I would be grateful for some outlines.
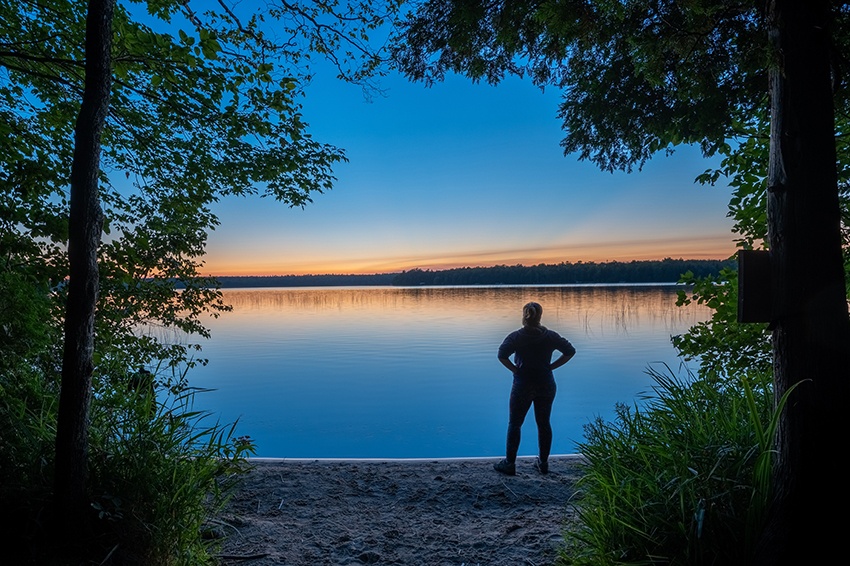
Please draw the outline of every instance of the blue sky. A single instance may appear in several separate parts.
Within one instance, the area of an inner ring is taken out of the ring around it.
[[[315,139],[345,149],[349,162],[336,166],[337,186],[302,210],[257,197],[226,199],[214,208],[222,223],[210,236],[204,272],[219,275],[392,272],[416,267],[436,269],[464,266],[674,258],[725,258],[735,252],[727,216],[728,188],[696,186],[693,179],[710,165],[694,148],[679,149],[673,157],[657,156],[641,172],[610,174],[572,156],[564,156],[559,144],[563,136],[556,113],[560,95],[555,89],[542,92],[529,81],[511,77],[496,87],[454,76],[429,89],[395,74],[381,80],[387,95],[366,101],[360,88],[337,80],[331,70],[318,71],[304,98],[304,117]]]

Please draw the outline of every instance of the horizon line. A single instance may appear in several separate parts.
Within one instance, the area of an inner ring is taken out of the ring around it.
[[[421,267],[415,267],[399,270],[376,272],[364,272],[360,273],[348,272],[296,273],[280,274],[207,274],[203,276],[216,278],[221,277],[310,277],[335,276],[359,276],[363,277],[387,275],[395,275],[415,270],[438,272],[439,271],[449,271],[461,269],[489,269],[497,267],[514,267],[533,268],[541,265],[548,266],[587,264],[607,264],[620,263],[624,264],[649,262],[678,261],[686,262],[691,261],[701,262],[712,261],[731,261],[735,258],[731,257],[719,258],[676,258],[666,257],[659,259],[612,260],[596,261],[589,260],[563,261],[558,263],[516,264],[472,265],[441,268]]]

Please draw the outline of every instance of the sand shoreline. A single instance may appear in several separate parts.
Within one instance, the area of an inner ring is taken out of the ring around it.
[[[473,457],[424,457],[402,458],[328,458],[287,458],[259,457],[247,458],[248,463],[255,464],[316,463],[343,463],[347,462],[358,463],[406,463],[442,462],[483,461],[497,462],[501,457],[489,456],[475,456]],[[552,460],[574,460],[583,458],[580,454],[551,455]],[[534,456],[518,456],[519,461],[534,460]]]
[[[519,458],[516,477],[502,476],[491,467],[498,458],[409,459],[252,459],[253,467],[222,514],[214,521],[227,536],[221,552],[222,565],[249,564],[253,566],[288,565],[295,566],[377,564],[472,565],[518,564],[539,566],[555,563],[564,523],[571,518],[570,501],[575,493],[575,482],[580,477],[581,455],[552,456],[549,475],[539,475],[532,467],[533,458]]]

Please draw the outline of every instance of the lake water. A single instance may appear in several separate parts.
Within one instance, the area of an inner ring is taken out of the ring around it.
[[[676,289],[662,286],[559,286],[551,287],[511,287],[413,288],[381,287],[224,290],[224,298],[234,309],[209,323],[213,335],[202,351],[210,363],[189,372],[190,385],[215,390],[198,394],[195,406],[219,414],[224,423],[239,419],[237,434],[252,436],[258,447],[257,456],[288,458],[418,458],[496,456],[503,455],[507,422],[507,404],[512,378],[496,359],[497,348],[507,334],[520,326],[521,306],[532,299],[544,306],[543,324],[563,334],[578,349],[574,359],[554,373],[559,387],[553,410],[554,454],[574,453],[585,424],[598,415],[610,419],[616,402],[632,403],[652,385],[644,370],[651,364],[666,363],[676,370],[680,365],[669,339],[710,316],[708,310],[700,306],[675,307]],[[536,454],[536,430],[531,412],[524,427],[520,455]]]

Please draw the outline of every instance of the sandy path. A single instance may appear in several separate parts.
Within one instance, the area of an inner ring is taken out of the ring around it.
[[[246,564],[252,566],[281,565],[302,566],[364,564],[437,565],[547,565],[555,562],[564,522],[570,518],[569,504],[578,477],[580,461],[576,456],[552,458],[549,475],[541,476],[533,468],[531,459],[520,459],[515,477],[507,477],[494,472],[491,459],[422,461],[258,461],[219,520],[227,535],[222,551],[223,565]]]

